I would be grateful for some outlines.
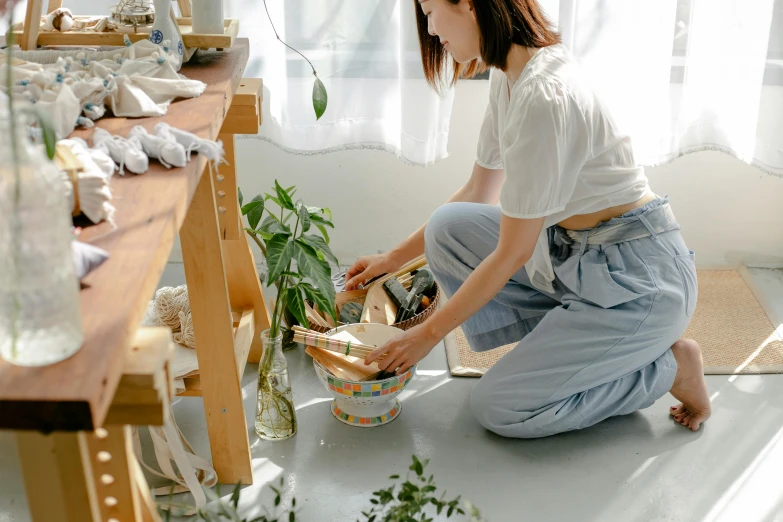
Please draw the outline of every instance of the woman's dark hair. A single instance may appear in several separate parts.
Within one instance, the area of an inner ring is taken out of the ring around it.
[[[477,59],[465,64],[454,63],[454,74],[451,80],[451,86],[461,77],[471,77],[489,67],[495,67],[505,70],[507,57],[513,43],[530,48],[540,48],[559,43],[560,38],[542,11],[536,0],[471,0],[480,32],[481,62]],[[430,35],[428,31],[428,22],[419,5],[419,0],[413,0],[415,4],[419,40],[425,76],[429,84],[439,91],[442,85],[442,74],[446,69],[450,57],[437,36]],[[464,0],[446,0],[455,5]]]

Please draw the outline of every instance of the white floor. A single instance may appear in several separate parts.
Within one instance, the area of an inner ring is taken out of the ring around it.
[[[361,510],[368,508],[372,491],[390,485],[389,474],[406,472],[412,454],[431,459],[428,469],[450,496],[461,495],[479,507],[486,521],[722,521],[763,522],[783,521],[783,375],[727,377],[713,375],[707,378],[714,405],[714,416],[701,431],[693,434],[670,420],[666,409],[675,401],[667,395],[651,408],[626,417],[611,419],[586,430],[538,440],[507,440],[485,432],[472,418],[466,403],[476,380],[449,377],[443,348],[437,347],[420,365],[420,371],[404,394],[402,416],[385,427],[364,429],[346,426],[333,419],[328,408],[329,396],[314,374],[309,358],[300,351],[287,353],[295,394],[300,432],[290,440],[276,443],[260,442],[252,432],[256,366],[249,366],[244,377],[245,406],[252,444],[255,484],[244,489],[241,504],[243,517],[260,513],[260,502],[272,502],[266,481],[286,477],[285,506],[295,494],[300,510],[296,520],[327,522],[359,519]],[[0,522],[29,520],[12,437],[0,431]],[[199,454],[209,456],[201,399],[183,398],[174,407],[178,423]],[[783,271],[755,269],[752,273],[783,318]],[[177,284],[181,275],[175,266],[164,277],[162,284]]]

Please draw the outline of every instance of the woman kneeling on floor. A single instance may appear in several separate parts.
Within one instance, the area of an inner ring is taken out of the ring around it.
[[[635,163],[630,138],[619,130],[605,106],[587,84],[572,57],[553,32],[535,0],[417,0],[417,19],[422,58],[427,79],[437,89],[453,58],[455,77],[474,74],[480,64],[490,68],[490,97],[479,138],[476,163],[469,181],[416,232],[387,254],[361,257],[348,271],[348,291],[377,275],[393,272],[423,252],[449,302],[428,319],[370,355],[367,363],[388,352],[379,367],[403,372],[426,356],[449,332],[461,325],[473,351],[484,351],[518,341],[518,345],[480,379],[471,396],[471,407],[479,422],[488,429],[507,437],[540,437],[590,426],[612,416],[629,414],[652,404],[668,392],[682,402],[670,410],[677,421],[695,431],[711,415],[698,343],[682,338],[696,304],[697,290],[694,258],[685,244],[668,200],[652,194],[642,167]]]

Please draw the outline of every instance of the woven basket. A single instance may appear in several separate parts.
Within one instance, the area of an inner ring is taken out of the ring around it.
[[[435,295],[428,307],[411,318],[391,326],[404,330],[408,330],[422,323],[430,317],[437,309],[440,296],[440,289],[435,282]],[[327,333],[331,328],[322,326],[309,321],[309,329],[323,333]],[[353,299],[344,300],[340,300],[338,295],[338,301],[342,301],[342,305],[348,302],[357,302],[363,304],[366,294]],[[345,324],[339,321],[337,326],[342,326]]]

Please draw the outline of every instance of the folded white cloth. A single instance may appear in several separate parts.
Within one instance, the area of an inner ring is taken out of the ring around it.
[[[15,90],[23,94],[30,102],[40,104],[52,118],[58,137],[65,138],[75,129],[78,120],[83,124],[103,116],[107,107],[118,117],[151,117],[164,115],[169,104],[177,97],[190,98],[200,96],[207,86],[203,82],[185,78],[176,71],[174,54],[149,41],[143,40],[114,51],[103,52],[67,51],[25,51],[12,53],[13,57],[29,62],[11,67]],[[0,69],[0,89],[6,89],[6,67]]]

